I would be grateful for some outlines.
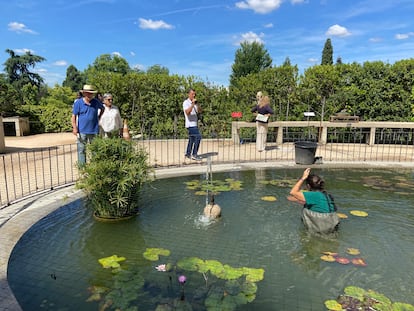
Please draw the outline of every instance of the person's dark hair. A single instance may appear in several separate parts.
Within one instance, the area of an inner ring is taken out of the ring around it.
[[[324,185],[325,183],[323,179],[317,175],[315,175],[311,174],[311,176],[310,174],[306,180],[306,183],[309,185],[311,190],[322,191],[324,190]]]
[[[337,209],[334,199],[330,194],[325,191],[324,187],[325,183],[323,179],[317,175],[310,174],[306,180],[306,182],[309,186],[311,190],[315,191],[319,191],[325,194],[326,198],[327,196],[328,203],[332,204],[334,212],[338,210]]]

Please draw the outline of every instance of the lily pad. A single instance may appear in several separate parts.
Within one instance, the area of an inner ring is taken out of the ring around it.
[[[348,254],[353,255],[359,255],[360,253],[360,251],[358,249],[354,248],[348,248],[347,251]]]
[[[334,252],[333,252],[325,251],[327,252],[322,252],[322,254],[327,255],[333,256],[333,257],[338,256],[338,253]]]
[[[232,280],[240,278],[244,273],[244,272],[243,268],[234,268],[228,265],[224,265],[223,267],[224,269],[224,273],[219,275],[222,277],[220,278],[227,280]]]
[[[196,190],[195,195],[199,196],[203,196],[207,195],[207,192],[205,191],[197,191]]]
[[[111,256],[99,259],[98,261],[103,267],[104,268],[119,268],[120,266],[119,262],[126,260],[126,258],[124,257],[118,257],[117,255],[113,255]]]
[[[392,304],[392,310],[395,311],[414,311],[414,306],[410,304],[404,303],[396,302]]]
[[[261,197],[261,200],[265,201],[272,202],[276,201],[278,199],[274,196],[265,196]]]
[[[159,256],[168,256],[170,255],[170,251],[166,249],[160,248],[147,248],[145,252],[143,254],[144,258],[151,261],[155,261],[159,260]]]
[[[366,293],[367,296],[375,300],[376,301],[380,302],[381,304],[390,305],[391,305],[391,300],[387,297],[384,295],[372,290],[368,290]]]
[[[208,268],[213,275],[219,278],[223,278],[222,277],[225,273],[225,269],[222,263],[216,260],[205,260],[205,262]]]
[[[348,258],[342,257],[337,257],[335,258],[336,262],[337,262],[341,264],[345,265],[350,263],[350,260]]]
[[[328,262],[335,262],[336,260],[337,259],[333,256],[329,255],[324,255],[320,257],[321,259],[322,260]]]
[[[324,303],[326,307],[326,308],[331,311],[342,311],[342,305],[340,304],[335,300],[328,300]]]
[[[249,282],[257,282],[263,280],[264,276],[264,269],[258,268],[259,269],[243,267],[243,269],[246,276],[246,281]]]
[[[341,219],[347,219],[348,217],[346,214],[342,213],[337,213],[337,216]]]
[[[352,264],[353,264],[357,266],[365,266],[367,265],[363,258],[354,258],[351,260]]]
[[[353,286],[349,286],[344,289],[344,292],[345,294],[358,299],[362,301],[363,300],[366,293],[367,292],[363,289],[359,287]]]
[[[363,211],[353,210],[349,212],[351,213],[349,214],[351,214],[355,216],[362,217],[367,217],[368,215],[368,213]]]
[[[180,260],[177,262],[177,266],[182,269],[188,271],[198,271],[200,267],[204,266],[205,264],[205,262],[201,259],[197,257],[187,257],[189,258],[184,258]],[[202,271],[205,272],[207,271]]]

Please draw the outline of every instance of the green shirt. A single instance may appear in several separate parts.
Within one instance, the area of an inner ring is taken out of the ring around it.
[[[304,191],[303,194],[305,198],[305,203],[304,207],[312,211],[322,213],[331,213],[335,211],[335,207],[333,202],[329,197],[327,194],[317,191]]]

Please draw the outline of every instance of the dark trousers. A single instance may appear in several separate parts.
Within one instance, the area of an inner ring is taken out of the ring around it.
[[[189,136],[188,144],[187,145],[186,156],[192,156],[190,155],[197,156],[200,143],[202,138],[200,133],[198,127],[191,127],[187,128]]]

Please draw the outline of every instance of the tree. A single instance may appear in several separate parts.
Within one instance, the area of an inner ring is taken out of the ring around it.
[[[46,60],[43,57],[31,54],[31,52],[27,52],[21,56],[16,54],[13,50],[7,49],[5,50],[10,56],[4,64],[8,82],[14,85],[18,91],[20,89],[26,84],[30,84],[34,85],[38,87],[43,83],[43,78],[39,74],[29,71],[29,67],[35,67],[36,64]]]
[[[66,77],[61,86],[68,87],[74,92],[78,92],[77,91],[82,89],[83,84],[85,84],[85,79],[83,75],[74,65],[71,65],[67,68],[66,73]]]
[[[254,42],[250,43],[245,41],[246,42],[242,42],[240,48],[236,51],[234,64],[232,66],[232,73],[230,77],[230,86],[236,86],[238,78],[244,77],[250,74],[258,73],[264,69],[271,68],[272,64],[272,59],[262,43]]]
[[[86,72],[89,79],[89,74],[92,70],[92,74],[94,71],[103,72],[111,72],[115,73],[126,74],[131,71],[130,67],[127,61],[123,58],[121,56],[108,54],[102,54],[96,58],[92,66],[88,66]]]
[[[19,103],[17,99],[18,98],[18,94],[16,90],[10,85],[12,84],[7,83],[6,78],[4,74],[0,74],[0,114],[1,116],[5,116],[12,115],[19,106]]]
[[[321,65],[332,65],[333,63],[333,49],[330,38],[328,38],[325,43],[322,54],[322,58]]]
[[[149,74],[162,74],[169,75],[169,69],[158,64],[151,66],[147,69],[146,73]]]

